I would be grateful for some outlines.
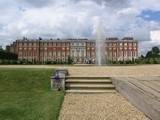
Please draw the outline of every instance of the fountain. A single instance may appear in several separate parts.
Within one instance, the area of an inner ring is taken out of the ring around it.
[[[97,21],[96,28],[96,32],[95,30],[96,34],[96,64],[99,66],[107,64],[106,63],[105,48],[105,37],[103,25],[101,20],[99,18]]]

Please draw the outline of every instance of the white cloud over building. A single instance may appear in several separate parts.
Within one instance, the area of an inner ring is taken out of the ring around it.
[[[132,0],[134,1],[126,0],[66,0],[8,0],[1,0],[0,3],[1,10],[0,11],[0,44],[5,45],[11,42],[17,38],[24,36],[31,37],[57,37],[61,38],[68,37],[72,37],[76,38],[81,37],[87,37],[91,38],[94,37],[94,32],[95,18],[98,17],[102,20],[105,30],[106,37],[112,37],[114,36],[119,37],[130,36],[135,38],[140,41],[150,41],[150,31],[160,29],[160,22],[156,21],[148,21],[140,17],[143,10],[150,9],[156,11],[160,11],[160,0],[154,0],[151,1],[147,0]],[[143,45],[142,49],[146,47]]]

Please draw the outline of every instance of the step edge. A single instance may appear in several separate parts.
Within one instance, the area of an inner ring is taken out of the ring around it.
[[[116,87],[112,84],[108,84],[102,85],[93,84],[89,84],[85,85],[87,84],[74,85],[70,84],[72,85],[66,85],[66,87]]]
[[[74,83],[72,82],[77,83],[112,83],[112,81],[65,81],[65,83]]]
[[[105,91],[101,90],[103,91],[99,90],[98,91],[90,90],[81,90],[83,91],[77,90],[67,90],[64,92],[69,93],[116,93],[116,90],[103,90]]]

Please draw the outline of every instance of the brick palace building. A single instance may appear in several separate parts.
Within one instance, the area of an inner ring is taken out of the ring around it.
[[[40,39],[42,38],[36,39],[32,39],[22,38],[24,39],[19,39],[14,42],[10,46],[6,46],[6,49],[10,52],[17,54],[19,60],[26,60],[34,62],[40,62],[42,63],[46,61],[67,61],[69,56],[74,60],[74,63],[85,63],[89,61],[92,61],[92,63],[95,63],[96,59],[96,55],[95,40],[81,39]],[[107,60],[114,61],[123,61],[136,59],[138,56],[138,42],[131,37],[126,37],[120,40],[117,38],[106,38],[105,45],[105,51],[104,55],[105,55]]]

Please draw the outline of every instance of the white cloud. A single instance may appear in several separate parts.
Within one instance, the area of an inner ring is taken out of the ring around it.
[[[155,31],[150,31],[151,42],[159,43],[160,45],[160,30],[153,30]]]
[[[140,15],[143,10],[148,9],[158,10],[160,7],[159,0],[153,0],[151,5],[150,1],[142,0],[141,1],[135,0],[131,2],[127,0],[121,0],[123,1],[115,0],[78,0],[80,1],[74,0],[35,0],[34,1],[28,0],[14,0],[16,1],[8,0],[0,0],[0,7],[3,7],[0,11],[1,16],[0,17],[0,44],[5,45],[19,37],[25,36],[32,37],[61,37],[59,38],[68,37],[94,37],[94,32],[95,18],[99,17],[103,23],[105,31],[106,36],[115,36],[117,37],[132,36],[141,41],[150,40],[150,31],[156,29],[160,29],[160,23],[153,21],[146,21],[138,16]]]
[[[131,3],[132,7],[133,7],[141,11],[142,10],[150,9],[153,10],[160,10],[160,1],[158,0],[132,0]]]

